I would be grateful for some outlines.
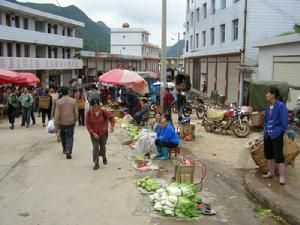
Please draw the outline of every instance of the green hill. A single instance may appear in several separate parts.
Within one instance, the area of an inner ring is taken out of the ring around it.
[[[28,7],[61,16],[76,20],[85,23],[85,27],[76,29],[76,36],[84,40],[84,44],[83,49],[90,51],[103,51],[110,52],[110,28],[105,25],[102,21],[96,22],[92,21],[84,12],[77,7],[73,5],[61,8],[53,4],[46,4],[28,3],[30,2],[24,3],[18,2],[15,0],[8,0],[8,1]]]
[[[167,49],[167,57],[177,57],[177,56],[178,44],[179,46],[179,56],[182,56],[183,54],[185,43],[185,41],[183,40],[181,40],[172,46],[168,46]]]

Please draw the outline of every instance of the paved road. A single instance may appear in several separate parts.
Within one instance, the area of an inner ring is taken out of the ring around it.
[[[142,175],[133,170],[129,161],[124,158],[124,150],[120,143],[126,136],[123,130],[119,129],[110,137],[108,145],[108,154],[109,164],[101,167],[99,171],[92,171],[91,154],[91,146],[88,134],[84,127],[77,127],[73,159],[67,161],[61,151],[60,145],[56,141],[55,137],[46,133],[42,127],[38,125],[30,129],[18,128],[13,131],[6,128],[8,124],[0,124],[1,145],[0,150],[0,225],[7,225],[93,225],[137,225],[150,224],[157,225],[186,224],[195,225],[200,223],[211,225],[224,224],[239,225],[243,224],[248,225],[265,224],[267,223],[257,218],[253,210],[255,206],[246,196],[239,183],[242,179],[230,179],[231,175],[226,174],[226,169],[221,174],[214,162],[208,162],[209,172],[205,184],[203,194],[213,205],[219,211],[216,217],[202,217],[198,220],[184,221],[161,217],[152,212],[146,199],[139,194],[134,183],[134,179]],[[171,162],[159,164],[169,172],[159,172],[158,175],[168,179],[172,173],[172,167]],[[29,216],[23,217],[17,214],[28,211]],[[276,224],[272,219],[267,224]]]

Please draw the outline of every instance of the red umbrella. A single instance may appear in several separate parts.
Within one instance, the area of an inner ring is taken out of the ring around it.
[[[6,70],[4,70],[0,69],[0,84],[11,83],[13,79],[17,78],[18,77],[18,73],[14,71]]]
[[[145,94],[148,91],[147,86],[148,88],[148,83],[137,73],[133,71],[119,69],[115,69],[110,71],[109,71],[99,77],[99,81],[103,83],[104,84],[112,85],[125,86],[130,88],[137,93],[141,94]]]
[[[18,77],[13,80],[12,83],[16,85],[23,85],[36,84],[40,83],[40,79],[35,75],[31,73],[18,73]]]

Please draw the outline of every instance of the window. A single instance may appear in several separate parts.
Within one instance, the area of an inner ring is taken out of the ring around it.
[[[127,36],[123,35],[123,39],[127,38],[125,37]]]
[[[4,43],[0,42],[0,57],[4,56],[3,55],[3,44]]]
[[[11,26],[11,18],[9,14],[6,14],[6,24],[7,26]]]
[[[18,28],[20,27],[20,20],[19,16],[15,16],[14,18],[15,22],[15,27]]]
[[[186,8],[187,12],[188,13],[189,13],[190,3],[190,2],[191,1],[187,0],[187,10]]]
[[[214,15],[216,11],[215,4],[215,0],[211,0],[211,14]]]
[[[28,30],[28,18],[23,18],[23,28],[26,30]]]
[[[0,25],[2,25],[2,15],[0,11]]]
[[[51,33],[51,29],[52,31],[51,26],[52,26],[49,22],[48,24],[48,33]]]
[[[211,28],[210,31],[210,44],[213,45],[214,45],[215,39],[215,28]]]
[[[67,48],[66,50],[67,58],[71,58],[71,52],[70,48]]]
[[[196,44],[196,48],[199,48],[199,33],[196,33],[196,41],[195,39]]]
[[[232,0],[235,2],[233,3],[238,3],[240,1],[238,0]]]
[[[24,57],[25,57],[29,58],[30,56],[30,46],[28,45],[24,45]]]
[[[233,33],[232,32],[233,36],[233,40],[238,40],[238,22],[239,24],[238,19],[236,19],[232,21],[232,25]]]
[[[204,3],[203,6],[203,18],[207,18],[207,3]]]
[[[186,28],[187,34],[189,31],[189,27],[190,25],[188,21],[186,25],[187,26]]]
[[[16,57],[21,57],[21,45],[20,44],[16,44]]]
[[[220,0],[220,7],[221,9],[225,9],[226,7],[226,0]]]
[[[189,50],[189,41],[187,39],[186,44],[186,52],[190,51]]]
[[[223,25],[220,25],[220,42],[223,43],[225,42],[225,24],[221,24]]]
[[[200,20],[200,8],[197,8],[196,13],[197,22],[201,21]]]
[[[65,27],[63,27],[62,30],[62,35],[65,36]]]
[[[202,34],[202,45],[205,46],[206,46],[206,31],[203,31]]]
[[[52,49],[49,45],[48,50],[48,58],[52,58]]]
[[[69,28],[68,26],[67,31],[67,36],[71,37],[72,35],[72,28]]]
[[[12,57],[13,55],[12,47],[12,43],[7,43],[7,55],[8,57]]]
[[[58,27],[55,23],[54,28],[54,34],[57,34],[58,30]]]
[[[56,46],[54,49],[53,47],[54,58],[58,58],[58,54],[56,53],[58,53],[57,48]]]
[[[192,50],[194,48],[193,43],[193,35],[191,35],[190,38],[190,49]]]
[[[126,50],[126,47],[121,48],[124,50]]]
[[[190,20],[191,22],[191,26],[193,26],[194,20],[194,14],[195,13],[191,12],[191,16]]]

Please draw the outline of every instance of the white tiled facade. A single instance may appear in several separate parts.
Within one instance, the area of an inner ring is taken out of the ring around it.
[[[186,73],[190,74],[194,83],[194,89],[199,90],[205,80],[208,84],[208,94],[212,90],[218,90],[220,94],[225,95],[228,101],[238,101],[242,102],[242,94],[247,88],[247,84],[255,70],[252,69],[258,65],[258,49],[253,47],[257,41],[265,38],[272,37],[286,32],[293,31],[294,23],[300,23],[300,1],[290,0],[227,0],[187,0],[185,30],[185,38],[186,42],[185,51],[185,67]]]
[[[76,70],[82,68],[82,60],[75,58],[76,49],[81,49],[83,46],[83,40],[75,37],[75,28],[84,25],[83,23],[66,18],[54,15],[5,1],[0,1],[0,68],[21,71],[30,71],[37,74],[42,79],[42,86],[48,86],[50,81],[58,83],[56,85],[69,85],[66,81],[76,77]]]
[[[144,29],[138,28],[111,28],[111,54],[125,55],[139,57],[142,59],[145,70],[158,71],[159,67],[159,62],[160,58],[159,56],[160,52],[160,48],[156,45],[149,43],[149,37],[150,33]]]

